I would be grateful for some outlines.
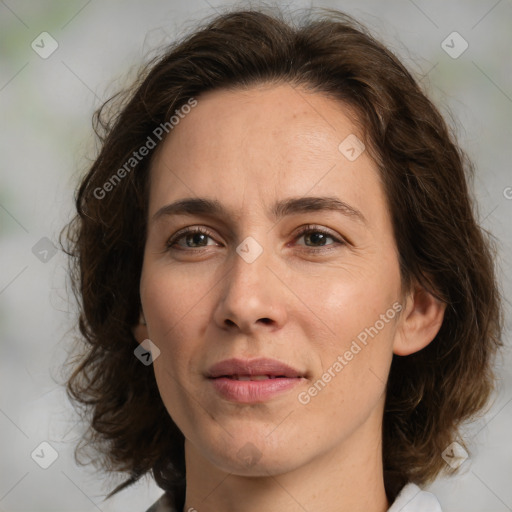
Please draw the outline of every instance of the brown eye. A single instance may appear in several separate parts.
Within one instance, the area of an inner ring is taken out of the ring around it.
[[[305,241],[310,243],[298,245],[305,245],[305,247],[311,247],[315,253],[315,248],[321,251],[324,246],[329,250],[340,244],[345,246],[345,242],[328,231],[322,228],[308,225],[302,228],[297,235],[297,239],[304,237]],[[328,239],[334,240],[334,243],[328,243]]]
[[[202,228],[189,228],[189,229],[179,232],[169,239],[166,245],[168,249],[174,249],[183,250],[206,247],[213,244],[207,244],[208,238],[212,238],[212,237],[210,232]],[[177,244],[177,242],[185,239],[185,245],[181,244]]]

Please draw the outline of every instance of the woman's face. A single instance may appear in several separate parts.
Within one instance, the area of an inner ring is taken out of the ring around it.
[[[151,171],[148,228],[140,290],[148,337],[161,350],[153,365],[160,394],[169,414],[185,436],[187,453],[230,473],[245,475],[275,474],[295,469],[326,454],[346,454],[369,442],[378,449],[386,383],[401,318],[401,286],[398,259],[385,197],[375,165],[354,137],[362,138],[340,102],[287,85],[266,85],[243,91],[213,91],[196,98],[198,102],[173,130],[155,156]],[[219,212],[193,203],[180,210],[169,206],[176,202],[201,199],[218,204]],[[214,365],[233,358],[239,363],[213,369]],[[274,361],[250,365],[260,357]],[[185,234],[186,228],[202,232]]]

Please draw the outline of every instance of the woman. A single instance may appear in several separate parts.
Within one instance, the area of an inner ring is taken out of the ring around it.
[[[126,99],[96,117],[102,149],[77,191],[77,215],[67,228],[75,288],[81,306],[80,331],[88,344],[68,381],[69,396],[93,415],[83,443],[102,453],[98,468],[131,474],[109,497],[149,472],[166,493],[149,511],[364,510],[368,512],[441,510],[435,497],[419,488],[457,465],[445,462],[464,446],[457,427],[484,407],[493,388],[492,360],[500,344],[501,314],[490,243],[474,218],[467,182],[471,168],[439,113],[400,61],[353,19],[334,10],[322,10],[293,24],[276,11],[231,11],[208,22],[148,64]]]

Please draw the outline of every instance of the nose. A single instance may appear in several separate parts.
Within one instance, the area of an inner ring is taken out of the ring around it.
[[[240,331],[247,335],[263,329],[272,331],[280,328],[285,324],[287,315],[286,301],[288,292],[283,282],[284,278],[278,279],[279,272],[275,270],[279,265],[272,264],[272,258],[268,250],[263,250],[259,257],[250,263],[237,253],[233,253],[233,265],[223,279],[223,290],[214,314],[214,320],[221,329],[235,331]]]

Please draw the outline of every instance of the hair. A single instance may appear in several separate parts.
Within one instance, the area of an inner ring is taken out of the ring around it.
[[[77,214],[61,233],[61,243],[69,256],[71,283],[78,303],[81,350],[69,363],[73,370],[66,383],[67,394],[88,424],[75,451],[75,460],[85,448],[94,450],[92,462],[108,472],[128,473],[131,477],[107,496],[112,496],[150,471],[159,487],[172,493],[185,483],[184,437],[163,405],[151,366],[142,366],[133,353],[138,345],[131,328],[138,323],[140,308],[139,286],[146,233],[149,173],[153,153],[126,170],[126,163],[180,107],[207,91],[286,83],[335,99],[356,115],[367,149],[377,167],[385,192],[397,247],[403,290],[419,284],[447,305],[438,335],[425,349],[408,356],[393,356],[387,387],[383,421],[382,444],[386,493],[393,498],[405,483],[429,484],[446,466],[441,454],[454,439],[465,446],[458,430],[462,423],[483,410],[496,386],[492,360],[501,344],[502,312],[494,265],[496,253],[491,236],[480,226],[469,186],[475,170],[441,115],[400,60],[350,16],[331,9],[314,9],[295,21],[287,21],[281,11],[261,8],[228,11],[209,19],[171,45],[141,68],[134,86],[105,102],[94,114],[93,125],[100,144],[99,153],[78,187],[75,199]],[[119,180],[112,182],[117,169]]]

